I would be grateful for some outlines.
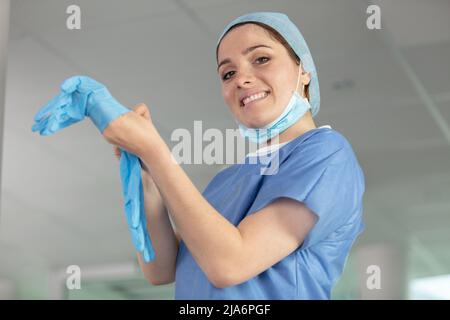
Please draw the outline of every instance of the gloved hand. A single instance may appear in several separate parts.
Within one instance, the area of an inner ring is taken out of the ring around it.
[[[65,80],[61,86],[61,91],[59,95],[55,97],[35,115],[35,123],[32,128],[33,131],[39,131],[41,135],[48,135],[82,120],[86,116],[90,117],[102,134],[107,125],[112,121],[121,115],[131,111],[115,100],[104,85],[86,76],[75,76]]]
[[[47,136],[82,120],[86,116],[90,117],[102,134],[108,124],[123,114],[131,111],[115,100],[104,85],[86,76],[75,76],[65,80],[61,86],[61,92],[36,114],[32,132],[39,131],[41,135]],[[141,175],[141,168],[139,160],[136,156],[121,149],[120,170],[126,217],[133,243],[136,249],[143,254],[145,262],[151,262],[154,258],[154,252],[149,235],[147,231]]]

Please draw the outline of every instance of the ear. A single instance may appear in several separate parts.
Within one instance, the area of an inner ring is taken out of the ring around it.
[[[305,86],[309,84],[311,80],[311,74],[308,72],[306,72],[302,71],[301,79],[301,83]]]

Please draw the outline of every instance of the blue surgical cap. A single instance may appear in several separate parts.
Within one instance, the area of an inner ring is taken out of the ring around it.
[[[217,41],[217,49],[221,41],[227,32],[234,26],[238,24],[245,23],[258,22],[266,25],[277,31],[286,41],[297,55],[302,62],[305,71],[310,73],[311,79],[309,86],[309,100],[311,107],[311,112],[314,117],[318,113],[320,106],[320,92],[317,71],[309,49],[307,44],[301,33],[295,24],[284,13],[270,12],[254,12],[238,17],[227,25]]]

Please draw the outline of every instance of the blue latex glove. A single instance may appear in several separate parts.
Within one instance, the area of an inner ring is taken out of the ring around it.
[[[132,236],[132,240],[135,247],[139,252],[143,253],[144,261],[147,262],[154,260],[154,252],[151,241],[146,228],[147,225],[144,206],[143,188],[141,178],[141,168],[139,158],[132,154],[122,150],[120,162],[120,173],[123,189],[123,194],[125,201],[125,207],[127,222]]]
[[[35,122],[32,128],[32,132],[39,131],[41,135],[47,136],[82,120],[86,116],[90,117],[102,134],[109,123],[130,110],[123,106],[112,96],[104,85],[86,76],[74,76],[64,81],[61,87],[61,92],[39,111],[34,118]],[[141,177],[141,166],[139,160],[136,156],[121,149],[120,169],[126,217],[133,243],[136,249],[143,254],[145,262],[153,261],[155,255],[147,229],[144,206],[144,201]]]

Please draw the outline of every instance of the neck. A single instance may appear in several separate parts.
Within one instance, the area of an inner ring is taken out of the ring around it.
[[[296,138],[309,131],[313,129],[317,128],[310,111],[308,111],[293,125],[276,137],[267,141],[266,145],[269,146],[273,143],[273,144],[277,144],[289,141]]]

